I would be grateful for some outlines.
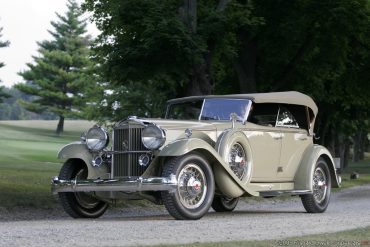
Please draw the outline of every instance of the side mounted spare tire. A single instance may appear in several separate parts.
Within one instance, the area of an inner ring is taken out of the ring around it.
[[[229,166],[233,172],[243,183],[247,183],[250,181],[252,173],[252,152],[247,138],[243,132],[239,131],[229,130],[221,135],[220,139],[216,145],[216,149],[224,160]]]

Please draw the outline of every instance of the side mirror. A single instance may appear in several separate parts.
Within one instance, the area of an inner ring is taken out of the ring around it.
[[[232,129],[236,128],[235,127],[235,123],[238,119],[238,115],[235,113],[231,113],[230,115],[230,119],[232,122]]]

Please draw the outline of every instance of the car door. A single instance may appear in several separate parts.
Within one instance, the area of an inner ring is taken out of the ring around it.
[[[251,146],[253,167],[251,182],[270,182],[276,180],[276,172],[279,164],[282,142],[282,133],[275,127],[279,106],[276,104],[267,103],[259,104],[254,103],[248,119],[245,133]]]
[[[284,182],[288,182],[292,181],[298,168],[304,152],[309,145],[312,144],[312,137],[308,134],[306,113],[304,106],[286,105],[280,105],[278,117],[277,121],[276,126],[281,132],[282,136],[282,145],[281,150],[280,159],[277,171],[277,176],[278,180]]]

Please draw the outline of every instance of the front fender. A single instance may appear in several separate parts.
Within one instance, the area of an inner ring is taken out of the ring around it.
[[[160,152],[158,156],[181,156],[192,151],[196,149],[204,149],[210,152],[215,152],[214,148],[211,145],[205,141],[201,139],[197,138],[192,138],[190,139],[180,139],[170,143],[163,148]]]
[[[321,157],[324,158],[327,164],[330,171],[331,177],[332,187],[339,187],[340,185],[336,171],[334,161],[329,151],[325,147],[318,145],[313,145],[308,147],[304,154],[298,170],[297,170],[294,181],[294,186],[295,190],[308,190],[313,191],[313,175],[317,160]]]
[[[213,167],[215,175],[216,183],[218,182],[223,185],[220,189],[226,196],[233,197],[238,197],[246,192],[251,195],[258,196],[259,192],[254,191],[247,187],[247,183],[243,182],[239,179],[225,162],[218,152],[210,144],[205,141],[201,139],[195,138],[191,138],[187,139],[180,139],[169,144],[164,147],[158,155],[163,157],[174,156],[181,156],[193,151],[199,152],[206,156],[209,160],[213,161],[214,166]]]
[[[75,159],[79,159],[83,161],[86,165],[88,169],[88,179],[102,178],[109,178],[108,173],[107,166],[103,165],[99,167],[93,167],[91,163],[94,157],[93,153],[90,152],[87,148],[85,144],[81,142],[75,142],[68,144],[61,148],[57,156],[58,158],[64,160]]]
[[[68,144],[61,148],[58,153],[57,157],[60,159],[66,160],[72,158],[77,158],[82,160],[87,164],[89,164],[93,158],[91,153],[89,151],[84,143],[80,142],[74,142],[69,144]]]

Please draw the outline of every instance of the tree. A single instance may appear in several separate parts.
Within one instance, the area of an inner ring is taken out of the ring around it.
[[[3,101],[3,98],[5,98],[9,97],[9,95],[3,92],[5,91],[3,91],[4,87],[2,86],[0,86],[0,103],[4,102]],[[2,41],[0,40],[0,48],[5,47],[6,47],[10,44],[9,43],[8,41]],[[0,28],[0,38],[2,37],[1,31],[2,33],[3,28]],[[4,66],[4,63],[0,62],[0,68]],[[1,84],[1,79],[0,82]]]
[[[87,92],[92,90],[95,86],[95,82],[93,77],[89,46],[91,45],[91,40],[90,36],[86,35],[86,20],[81,18],[82,13],[77,3],[73,0],[69,0],[67,5],[68,9],[64,16],[57,14],[58,22],[51,22],[54,30],[49,32],[53,38],[51,41],[46,40],[38,43],[40,56],[34,58],[34,63],[27,64],[29,69],[20,73],[26,82],[25,84],[17,84],[16,88],[27,94],[37,96],[32,102],[21,101],[21,103],[27,110],[38,113],[48,111],[53,113],[59,116],[59,122],[56,131],[57,134],[63,133],[65,117],[81,116],[88,100]]]
[[[256,2],[255,9],[259,15],[264,16],[266,25],[258,32],[255,39],[258,47],[257,86],[261,91],[273,91],[298,90],[311,95],[319,106],[319,114],[317,120],[319,143],[330,148],[334,156],[341,157],[342,166],[346,165],[349,155],[349,149],[354,135],[368,129],[370,116],[369,83],[367,83],[369,77],[370,33],[370,15],[369,2],[365,0],[324,2],[316,0],[306,1],[296,1],[292,4],[285,1],[262,1]],[[279,7],[282,11],[276,11]]]
[[[368,0],[340,0],[336,1],[302,0],[291,1],[281,0],[261,0],[257,1],[235,0],[204,1],[188,0],[179,1],[171,0],[158,1],[130,0],[86,0],[85,8],[93,12],[93,17],[102,33],[95,49],[112,93],[105,97],[104,105],[106,110],[116,113],[115,117],[131,114],[138,114],[149,116],[157,114],[162,104],[155,104],[169,98],[192,95],[213,93],[222,94],[297,90],[312,96],[319,106],[316,132],[321,137],[318,142],[330,148],[335,156],[341,156],[343,160],[347,160],[350,140],[356,141],[356,153],[362,152],[360,146],[369,130],[370,106],[369,88],[370,44],[370,9]]]
[[[106,0],[98,1],[88,0],[85,5],[86,9],[94,13],[93,17],[98,27],[102,31],[95,49],[109,87],[113,92],[105,101],[104,113],[112,112],[111,116],[116,119],[132,114],[138,114],[146,116],[155,116],[162,111],[164,102],[169,98],[213,93],[217,83],[214,71],[215,64],[226,56],[231,57],[235,52],[233,34],[239,25],[248,26],[259,25],[261,19],[251,16],[252,6],[245,1],[210,1],[185,0],[181,2],[173,0],[155,0],[151,1],[137,0]],[[141,100],[131,95],[141,95]]]

